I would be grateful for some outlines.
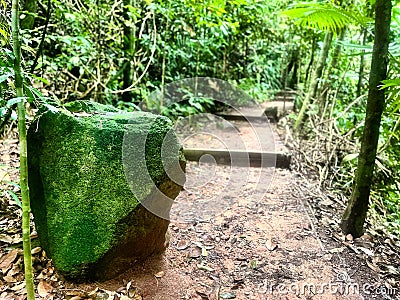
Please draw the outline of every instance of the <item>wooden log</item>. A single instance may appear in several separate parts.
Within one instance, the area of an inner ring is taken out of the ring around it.
[[[212,158],[206,158],[205,155],[209,155],[213,157],[214,161],[218,164],[239,166],[246,167],[273,167],[285,169],[289,169],[290,167],[291,155],[283,152],[263,152],[239,150],[215,149],[185,148],[183,151],[187,160],[192,161],[199,161],[203,157],[206,162],[212,162]]]

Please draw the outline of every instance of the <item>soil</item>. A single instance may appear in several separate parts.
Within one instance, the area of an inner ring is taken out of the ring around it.
[[[314,205],[314,183],[300,174],[282,169],[245,168],[214,165],[208,160],[187,163],[187,183],[172,208],[169,230],[170,239],[169,246],[163,254],[139,263],[127,272],[109,281],[83,284],[77,284],[65,281],[57,275],[50,261],[42,250],[36,247],[34,253],[35,283],[43,299],[162,299],[166,300],[187,299],[395,299],[400,299],[400,288],[398,278],[383,276],[381,272],[368,262],[369,250],[374,251],[372,237],[367,234],[359,239],[343,236],[336,226],[341,210],[336,207],[336,202]],[[0,148],[2,188],[1,207],[0,255],[4,258],[15,248],[20,249],[20,210],[5,189],[19,190],[5,181],[17,181],[18,152],[16,136],[11,132],[7,139],[2,140]],[[0,270],[0,299],[24,299],[23,279],[20,250],[10,266]],[[190,140],[190,135],[181,135],[186,146],[200,147],[211,145],[210,136]],[[246,124],[235,124],[235,128],[245,137],[246,150],[254,146]],[[218,134],[222,141],[233,139],[224,137],[224,127]],[[355,252],[356,247],[361,244],[367,250]],[[228,128],[227,135],[233,132]],[[274,139],[280,138],[274,133]]]

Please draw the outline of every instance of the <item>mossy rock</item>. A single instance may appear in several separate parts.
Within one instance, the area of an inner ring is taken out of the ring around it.
[[[67,278],[77,281],[110,279],[128,268],[134,263],[152,254],[162,252],[165,248],[169,211],[174,198],[180,193],[184,180],[183,170],[185,165],[181,147],[172,130],[172,123],[166,118],[148,113],[140,112],[127,113],[111,107],[88,101],[79,101],[67,104],[64,109],[41,109],[28,131],[29,184],[32,210],[41,244],[59,272]],[[169,137],[167,150],[163,149],[166,137]],[[179,179],[170,178],[172,174],[178,174]],[[157,211],[150,211],[155,207],[153,203],[157,203]],[[137,157],[142,157],[144,161],[140,161]]]

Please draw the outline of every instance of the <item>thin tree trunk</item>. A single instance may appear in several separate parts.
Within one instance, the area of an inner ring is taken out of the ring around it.
[[[331,85],[332,78],[330,78],[335,72],[338,63],[341,50],[341,43],[344,39],[346,28],[342,29],[337,38],[336,46],[335,47],[330,65],[328,70],[326,73],[326,81],[324,85],[320,91],[320,103],[319,107],[321,113],[324,109],[326,101]]]
[[[12,0],[12,30],[13,50],[15,57],[14,69],[15,77],[16,96],[21,98],[21,99],[17,106],[18,114],[18,127],[19,137],[20,159],[20,183],[22,199],[22,232],[24,255],[24,265],[27,296],[27,300],[34,300],[34,289],[32,265],[30,230],[30,203],[28,183],[27,149],[26,136],[25,103],[22,99],[24,95],[23,90],[23,82],[21,66],[21,48],[19,36],[19,7],[18,0]]]
[[[135,50],[135,25],[133,25],[133,28],[127,24],[133,23],[133,20],[130,20],[130,18],[128,6],[136,6],[135,0],[123,0],[124,9],[123,7],[124,13],[124,19],[126,23],[123,30],[123,48],[125,56],[125,62],[123,68],[124,68],[123,73],[123,89],[129,88],[134,80],[134,74],[133,57]],[[127,91],[122,94],[122,99],[127,102],[131,101],[131,91]]]
[[[324,41],[320,56],[318,61],[317,66],[313,73],[309,89],[305,99],[304,100],[300,111],[297,117],[294,127],[294,131],[298,131],[302,126],[305,118],[305,114],[309,104],[312,103],[317,91],[318,87],[319,79],[321,78],[323,69],[326,64],[332,40],[333,34],[332,32],[327,32],[325,35]]]
[[[299,57],[299,53],[300,49],[299,47],[291,51],[289,62],[287,66],[284,70],[283,79],[282,81],[284,88],[296,89],[295,88],[297,81],[298,73]]]
[[[356,176],[350,200],[342,218],[341,227],[346,234],[350,233],[355,237],[361,236],[363,232],[363,227],[368,210],[370,191],[372,181],[378,143],[380,123],[385,104],[385,91],[378,88],[382,81],[386,79],[388,59],[388,51],[390,27],[392,5],[391,0],[377,0],[375,4],[375,37],[373,50],[369,83],[369,90],[367,103],[365,124],[358,161]]]
[[[314,33],[314,35],[312,44],[311,57],[305,73],[305,86],[307,86],[308,81],[311,68],[314,63],[315,53],[317,46],[317,39],[315,35]]]
[[[365,50],[362,50],[361,56],[360,59],[360,65],[358,74],[357,93],[356,91],[357,97],[360,97],[363,84],[364,67],[365,55]],[[367,35],[367,31],[364,27],[363,32],[362,45],[365,46],[366,42]]]

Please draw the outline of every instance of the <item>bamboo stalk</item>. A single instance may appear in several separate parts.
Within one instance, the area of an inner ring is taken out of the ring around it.
[[[26,137],[25,102],[22,97],[24,96],[23,89],[23,83],[21,63],[21,48],[19,36],[19,5],[18,0],[12,0],[12,30],[13,50],[15,57],[14,69],[15,77],[16,96],[22,99],[18,103],[17,109],[18,113],[18,127],[19,137],[20,159],[20,183],[22,199],[22,231],[24,255],[25,280],[28,300],[34,300],[34,289],[32,265],[30,230],[30,203],[28,183],[27,149]]]

